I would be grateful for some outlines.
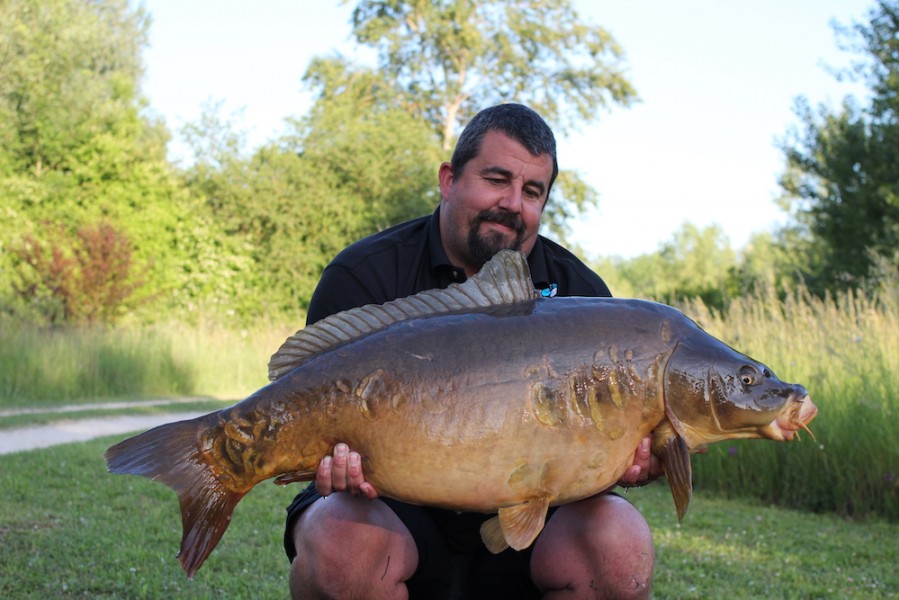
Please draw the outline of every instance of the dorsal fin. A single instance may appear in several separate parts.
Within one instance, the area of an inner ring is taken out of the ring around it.
[[[378,305],[372,304],[337,313],[299,331],[289,338],[272,357],[269,364],[269,380],[274,381],[315,355],[381,330],[395,323],[408,319],[466,309],[516,303],[539,297],[531,282],[529,269],[524,255],[517,251],[505,250],[496,254],[477,274],[460,284],[453,284],[445,289],[433,289]]]

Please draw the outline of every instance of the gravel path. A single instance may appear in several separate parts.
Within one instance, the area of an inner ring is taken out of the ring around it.
[[[48,407],[6,409],[0,410],[0,417],[4,417],[28,414],[52,414],[83,411],[89,410],[122,409],[132,407],[139,407],[190,403],[208,399],[204,397],[184,397],[182,398],[171,398],[135,401],[122,401],[86,404],[73,404]]]
[[[61,444],[91,440],[98,437],[142,431],[165,423],[194,418],[210,412],[182,412],[165,414],[130,416],[113,416],[72,420],[64,420],[44,425],[16,428],[0,431],[0,455],[49,447]],[[63,408],[52,412],[66,412]],[[88,408],[83,404],[79,410]],[[98,406],[90,404],[91,408]]]

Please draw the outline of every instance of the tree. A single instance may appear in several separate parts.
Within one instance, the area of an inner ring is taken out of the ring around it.
[[[731,272],[733,294],[742,296],[754,294],[760,287],[781,293],[794,289],[800,285],[804,285],[809,263],[810,250],[800,228],[785,226],[773,232],[758,232],[752,235],[747,244],[741,251],[741,259]]]
[[[76,156],[99,135],[124,124],[123,113],[133,106],[137,82],[142,73],[139,50],[146,42],[148,21],[142,9],[132,11],[124,0],[85,2],[58,0],[9,0],[0,4],[0,109],[1,165],[5,166],[4,174],[28,172],[37,177],[48,171],[72,168]]]
[[[426,124],[396,103],[399,90],[383,81],[380,72],[369,69],[347,69],[345,65],[326,60],[312,62],[304,80],[317,94],[317,100],[306,117],[293,122],[297,135],[293,139],[295,150],[302,152],[303,158],[315,164],[316,170],[333,173],[350,192],[361,200],[363,219],[369,232],[381,230],[400,221],[432,211],[439,201],[436,172],[443,156]]]
[[[736,291],[733,276],[737,267],[737,258],[723,230],[717,224],[701,228],[685,222],[670,240],[662,244],[656,253],[643,255],[615,264],[613,272],[616,278],[624,280],[617,285],[633,296],[651,298],[672,304],[686,298],[700,297],[707,305],[722,308]]]
[[[444,149],[449,149],[460,125],[468,121],[478,109],[506,101],[518,101],[532,106],[563,132],[575,121],[591,121],[612,102],[627,105],[636,95],[621,69],[622,50],[604,28],[586,24],[566,0],[365,0],[358,3],[351,18],[357,42],[377,49],[379,67],[391,83],[403,91],[403,103],[411,113],[425,120],[440,133]]]
[[[868,273],[878,255],[899,265],[899,110],[899,2],[882,0],[869,12],[869,23],[841,29],[840,34],[856,40],[855,49],[866,55],[866,59],[855,66],[855,76],[863,77],[871,90],[870,103],[864,107],[855,99],[847,98],[836,113],[822,105],[814,112],[805,98],[799,98],[795,108],[804,129],[792,131],[782,145],[787,161],[787,169],[780,181],[785,194],[780,202],[806,233],[799,247],[807,258],[806,277],[811,288],[820,292],[827,289],[857,285]]]
[[[53,246],[53,236],[76,236],[77,232],[104,222],[128,240],[135,264],[151,266],[142,274],[147,290],[167,307],[195,305],[200,299],[196,294],[209,290],[193,282],[198,270],[213,272],[228,262],[218,250],[215,225],[207,220],[196,201],[184,192],[165,156],[168,133],[162,125],[142,114],[146,103],[138,91],[142,68],[140,52],[147,39],[148,19],[142,8],[132,8],[127,0],[11,0],[0,3],[0,197],[3,210],[0,224],[0,304],[7,310],[16,310],[11,275],[20,269],[24,256],[14,251],[29,239],[45,247]]]
[[[319,96],[307,116],[288,121],[289,132],[246,157],[240,155],[241,142],[230,121],[210,115],[190,131],[198,161],[184,174],[192,194],[205,199],[217,222],[223,225],[229,238],[245,249],[252,266],[255,310],[295,315],[298,307],[306,307],[323,268],[341,249],[360,238],[396,223],[432,211],[436,205],[436,173],[440,158],[439,148],[429,128],[389,101],[390,91],[372,70],[346,70],[341,62],[320,60],[312,64],[305,78]]]

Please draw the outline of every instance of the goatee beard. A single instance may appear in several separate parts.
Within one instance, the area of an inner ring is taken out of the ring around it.
[[[469,231],[468,238],[468,252],[473,263],[480,267],[488,261],[498,252],[505,249],[520,250],[525,231],[523,223],[517,215],[502,211],[483,210],[475,219]],[[483,222],[494,222],[509,228],[515,232],[515,237],[510,240],[500,232],[491,231],[484,235],[480,233],[480,227]]]

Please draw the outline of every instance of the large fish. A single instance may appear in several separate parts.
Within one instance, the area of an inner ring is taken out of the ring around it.
[[[719,440],[738,438],[790,439],[817,414],[803,387],[779,381],[767,367],[733,350],[669,306],[646,301],[600,298],[542,298],[533,288],[523,255],[509,251],[500,253],[467,283],[339,313],[296,333],[270,360],[270,384],[236,405],[199,418],[160,426],[108,448],[106,458],[110,472],[142,475],[170,485],[180,497],[183,529],[179,562],[192,577],[224,534],[236,503],[258,483],[276,476],[276,483],[313,480],[318,463],[340,441],[362,454],[365,477],[382,494],[407,502],[459,510],[499,513],[482,527],[482,537],[490,551],[528,547],[543,528],[547,507],[588,497],[613,486],[630,464],[641,438],[654,434],[653,453],[662,460],[680,518],[686,513],[692,489],[689,453]]]

